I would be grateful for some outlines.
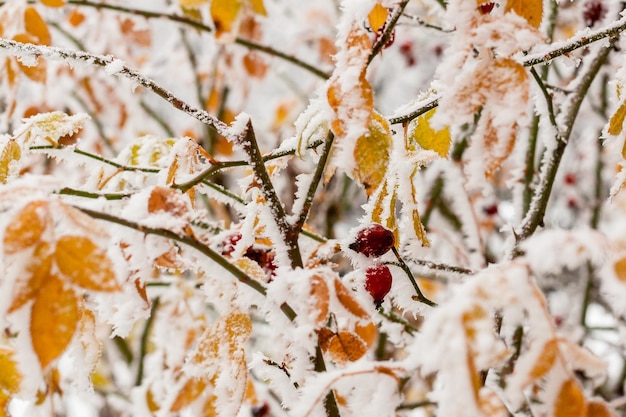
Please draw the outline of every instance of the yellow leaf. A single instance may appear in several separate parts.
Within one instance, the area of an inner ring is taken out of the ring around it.
[[[209,3],[210,0],[179,0],[178,2],[180,7],[184,9],[197,9],[201,7],[203,5]]]
[[[18,370],[17,365],[13,359],[14,350],[5,346],[0,346],[0,396],[6,396],[8,397],[12,394],[19,392],[22,376]]]
[[[51,7],[63,7],[66,3],[66,1],[64,0],[40,0],[40,2],[46,6]]]
[[[337,278],[335,278],[334,283],[335,292],[338,299],[344,308],[352,314],[357,317],[363,319],[368,319],[369,315],[366,311],[353,296],[351,291]]]
[[[355,361],[361,358],[368,351],[366,346],[359,336],[347,331],[340,331],[330,338],[328,346],[328,351],[332,359],[339,364],[344,364],[350,361]]]
[[[251,277],[260,282],[267,282],[267,276],[263,268],[258,263],[247,257],[243,257],[234,261],[233,264],[238,268],[244,272]]]
[[[11,138],[3,149],[0,155],[0,183],[6,184],[15,164],[11,164],[20,160],[21,156],[21,149],[15,140],[12,139]]]
[[[226,33],[230,33],[233,29],[233,26],[241,8],[242,4],[242,0],[213,0],[211,4],[211,14],[215,27],[217,39]]]
[[[64,235],[58,241],[54,255],[56,263],[61,273],[70,280],[71,283],[87,290],[109,292],[118,291],[121,289],[117,281],[113,266],[105,251],[96,245],[87,237],[71,235]]]
[[[612,135],[615,136],[621,133],[623,129],[623,124],[626,117],[626,101],[624,101],[615,112],[611,117],[609,121],[607,132]]]
[[[265,8],[263,0],[249,0],[252,8],[253,12],[259,15],[266,16],[267,12]]]
[[[33,81],[41,83],[45,83],[46,79],[47,71],[47,65],[45,60],[39,57],[34,57],[37,63],[33,66],[29,66],[25,65],[19,60],[17,60],[17,63],[23,73],[29,78]],[[18,34],[13,37],[13,40],[23,43],[31,43],[36,44],[38,43],[38,39],[28,34],[24,33],[22,34]]]
[[[23,207],[18,214],[9,224],[4,233],[4,252],[7,254],[13,254],[35,245],[39,243],[45,230],[48,226],[50,219],[48,209],[48,205],[47,201],[38,200],[30,202]]]
[[[389,12],[388,12],[387,8],[383,7],[380,3],[376,3],[376,5],[372,9],[368,15],[369,26],[374,33],[379,32],[384,26],[387,20]]]
[[[573,379],[568,379],[561,387],[555,403],[553,417],[586,417],[586,407],[584,395],[578,383]]]
[[[431,150],[437,153],[443,158],[447,158],[451,142],[451,137],[448,126],[441,130],[435,131],[430,125],[429,121],[435,113],[437,109],[434,109],[418,117],[412,124],[413,128],[410,136],[420,147],[426,150]],[[413,147],[411,141],[409,144],[409,150]]]
[[[42,18],[35,8],[31,7],[27,7],[24,14],[24,25],[26,32],[34,36],[37,40],[39,44],[49,46],[51,43],[51,37],[46,22]]]
[[[52,264],[52,251],[50,245],[46,242],[40,242],[33,254],[28,260],[20,274],[17,276],[13,293],[12,302],[8,310],[9,313],[19,309],[26,303],[34,298],[46,279],[48,278]]]
[[[354,151],[354,157],[356,166],[353,175],[365,188],[366,194],[370,197],[382,182],[385,176],[387,169],[391,152],[392,140],[388,123],[379,113],[374,113],[369,128],[369,132],[357,139]]]
[[[189,378],[180,390],[170,409],[170,412],[177,412],[188,406],[196,400],[201,395],[208,385],[206,378]]]
[[[80,311],[78,298],[72,289],[65,286],[61,279],[55,276],[50,276],[44,283],[37,294],[31,311],[30,328],[31,339],[33,348],[39,360],[42,369],[46,369],[50,363],[59,357],[66,349],[73,337],[80,318]]]
[[[543,0],[508,0],[505,9],[505,13],[512,11],[527,20],[529,24],[537,28],[540,26],[542,20],[543,8]]]
[[[355,332],[363,341],[366,344],[367,348],[371,348],[377,340],[377,336],[378,334],[376,325],[373,322],[369,321],[364,325],[360,325],[362,324],[357,323],[355,327]]]
[[[330,293],[328,287],[324,278],[318,275],[313,275],[310,279],[310,296],[313,301],[312,304],[313,309],[310,314],[315,318],[315,322],[317,325],[321,325],[325,323],[328,317],[329,311],[329,297]]]

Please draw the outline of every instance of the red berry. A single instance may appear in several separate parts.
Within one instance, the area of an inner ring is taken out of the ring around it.
[[[574,185],[576,182],[576,176],[575,174],[570,172],[565,175],[564,180],[565,184],[570,185]]]
[[[490,14],[493,9],[495,5],[495,3],[493,2],[485,2],[487,3],[483,3],[478,6],[480,13],[484,15],[489,14]]]
[[[350,249],[370,257],[377,257],[381,256],[390,250],[394,245],[394,236],[392,231],[379,224],[373,224],[362,229],[357,233],[356,240],[348,246]]]
[[[491,205],[484,207],[483,210],[484,213],[489,216],[493,216],[497,214],[498,212],[498,205],[496,204],[491,204]]]
[[[366,268],[365,277],[365,288],[372,297],[377,308],[379,308],[385,296],[387,295],[391,288],[392,282],[392,276],[388,267],[383,264],[375,264]]]
[[[592,27],[594,24],[603,19],[607,12],[607,10],[604,6],[602,0],[589,0],[584,4],[583,9],[583,18],[585,23],[588,27]]]
[[[224,256],[228,256],[232,254],[237,243],[241,240],[242,236],[240,232],[236,232],[227,236],[221,244],[221,254]]]

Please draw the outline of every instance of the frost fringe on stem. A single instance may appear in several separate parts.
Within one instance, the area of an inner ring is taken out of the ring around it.
[[[626,15],[619,20],[604,28],[575,35],[565,43],[561,43],[554,45],[549,45],[544,52],[529,54],[523,57],[520,62],[523,66],[530,67],[541,64],[545,64],[554,59],[561,56],[587,46],[593,43],[608,37],[614,37],[621,34],[626,28]],[[425,103],[417,103],[418,107],[406,114],[387,117],[391,124],[398,124],[408,122],[434,108],[438,106],[438,96]]]
[[[56,60],[71,61],[104,67],[111,66],[116,69],[115,74],[119,74],[148,89],[171,104],[175,108],[180,110],[203,123],[214,127],[223,137],[233,138],[233,134],[227,125],[206,111],[190,105],[153,81],[125,65],[119,65],[120,61],[113,57],[88,53],[83,51],[73,51],[61,48],[37,45],[0,38],[0,47],[9,51],[14,56],[33,56]]]

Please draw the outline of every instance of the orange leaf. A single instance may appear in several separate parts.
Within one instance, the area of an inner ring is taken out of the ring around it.
[[[552,339],[544,345],[543,350],[533,367],[528,377],[533,381],[542,377],[552,368],[559,354],[558,340]]]
[[[42,18],[35,8],[31,7],[27,7],[24,14],[24,25],[26,32],[32,35],[37,39],[37,43],[43,45],[49,46],[51,43],[51,37],[46,22]]]
[[[265,75],[267,69],[267,65],[263,57],[253,51],[249,51],[244,56],[242,60],[244,67],[246,71],[250,76],[255,78],[262,79]]]
[[[5,231],[3,241],[5,254],[13,254],[35,245],[39,243],[50,221],[47,201],[37,200],[28,203],[22,208],[18,214],[9,224]]]
[[[313,275],[310,280],[310,296],[313,301],[312,306],[314,307],[310,314],[315,317],[315,323],[318,325],[322,325],[327,319],[329,312],[329,289],[324,279],[318,275]]]
[[[344,364],[349,361],[355,361],[359,359],[368,351],[366,346],[359,336],[347,331],[340,331],[330,338],[328,347],[328,351],[332,359],[339,364]]]
[[[179,392],[175,400],[170,408],[170,412],[175,412],[179,411],[188,406],[196,400],[202,393],[208,385],[207,379],[203,378],[189,378]]]
[[[46,61],[39,57],[35,57],[37,63],[33,66],[27,66],[18,60],[17,59],[17,63],[20,68],[25,75],[33,81],[43,83],[45,83],[46,79],[47,71],[47,66]],[[23,43],[30,43],[37,44],[38,40],[31,35],[23,33],[25,34],[18,34],[13,37],[13,40]]]
[[[216,30],[216,37],[219,38],[224,34],[232,31],[234,23],[238,15],[242,5],[242,0],[212,0],[210,11]]]
[[[49,275],[52,264],[52,251],[50,245],[45,242],[41,242],[37,247],[32,255],[24,266],[24,270],[17,276],[11,305],[8,310],[9,313],[19,309],[26,303],[35,297],[40,288]]]
[[[78,9],[74,9],[70,14],[68,18],[68,22],[73,26],[76,27],[80,25],[84,22],[85,18],[85,15],[81,13]]]
[[[355,332],[363,341],[366,344],[367,348],[371,348],[377,340],[377,327],[373,322],[369,321],[364,325],[357,323],[355,327]]]
[[[614,267],[615,274],[618,279],[622,282],[626,282],[626,257],[624,257],[615,262]]]
[[[188,197],[178,190],[167,187],[156,186],[151,192],[148,203],[148,212],[153,213],[161,211],[165,211],[174,216],[179,217],[184,217],[188,216],[190,210]]]
[[[72,284],[88,290],[110,292],[120,290],[113,267],[112,263],[106,254],[104,250],[97,246],[88,237],[69,235],[65,235],[58,240],[56,249],[54,254],[57,265],[62,274],[70,280]]]
[[[366,319],[369,318],[369,314],[367,312],[359,303],[353,296],[351,291],[336,277],[334,283],[335,292],[339,301],[343,306],[347,310],[355,316],[362,319]]]
[[[46,6],[51,7],[63,7],[66,3],[66,1],[64,0],[40,0],[40,2]]]
[[[584,417],[586,414],[586,407],[584,395],[577,382],[573,379],[568,379],[561,387],[554,406],[554,417]]]
[[[376,33],[383,28],[387,20],[389,12],[388,12],[387,8],[383,7],[380,3],[376,3],[376,4],[372,9],[368,15],[368,19],[369,25],[372,31]]]
[[[623,129],[623,124],[626,117],[626,101],[624,101],[610,118],[607,130],[608,133],[615,136],[621,133]]]
[[[14,350],[5,346],[0,346],[0,397],[7,396],[7,397],[18,392],[19,390],[22,377],[18,370],[17,365],[13,359]]]
[[[586,417],[613,417],[614,414],[609,407],[608,404],[603,401],[599,400],[592,400],[587,403],[587,412]]]
[[[542,20],[543,8],[543,0],[508,0],[505,9],[505,13],[512,11],[527,20],[529,24],[537,28],[540,26]]]
[[[266,16],[267,12],[264,5],[263,0],[249,0],[251,6],[254,13],[259,15]]]
[[[73,290],[65,285],[60,278],[51,275],[44,283],[37,294],[31,311],[30,330],[32,345],[41,365],[42,370],[47,368],[49,364],[60,356],[65,350],[71,341],[77,327],[80,316],[79,300]]]

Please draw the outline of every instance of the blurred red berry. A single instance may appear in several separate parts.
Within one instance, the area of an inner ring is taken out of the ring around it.
[[[570,185],[574,185],[576,182],[576,176],[575,174],[570,172],[565,175],[564,180],[565,184]]]
[[[348,245],[350,249],[369,257],[377,257],[381,256],[390,250],[394,245],[394,236],[392,231],[379,224],[373,224],[360,230],[357,234],[355,241]]]
[[[496,204],[491,204],[491,205],[484,207],[483,210],[484,213],[489,216],[493,216],[497,214],[498,214],[498,205]]]
[[[372,297],[377,309],[381,306],[385,296],[389,293],[392,283],[392,276],[388,267],[383,264],[375,264],[367,268],[365,274],[365,289]]]
[[[240,232],[235,232],[227,236],[221,244],[221,254],[224,256],[230,256],[234,250],[237,243],[241,240],[242,236]]]
[[[583,6],[583,18],[586,26],[591,27],[596,23],[603,19],[607,12],[602,0],[587,0]]]
[[[493,9],[495,5],[495,3],[493,2],[485,2],[487,3],[483,3],[478,6],[480,13],[484,15],[489,14],[490,14]]]

